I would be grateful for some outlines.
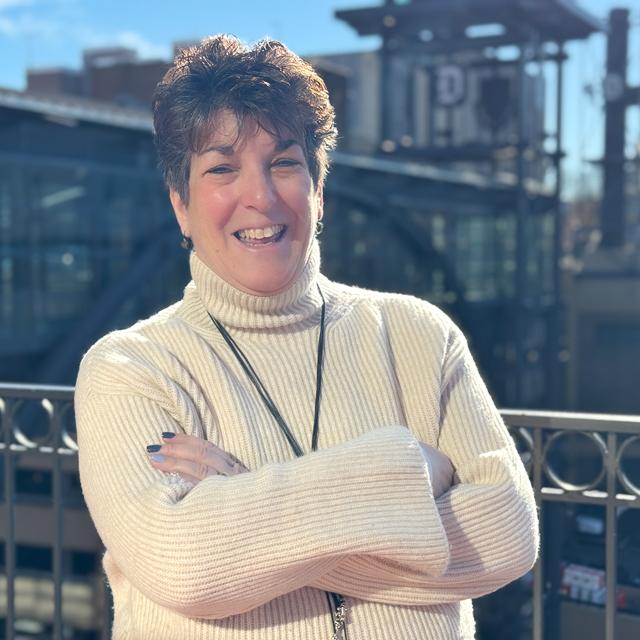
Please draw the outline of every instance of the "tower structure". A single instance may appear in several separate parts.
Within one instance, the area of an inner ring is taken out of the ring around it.
[[[507,398],[514,403],[531,402],[531,394],[526,392],[528,359],[540,357],[539,350],[531,348],[531,335],[541,331],[532,325],[531,317],[542,318],[545,348],[545,405],[560,408],[563,403],[560,364],[562,317],[559,270],[561,225],[561,200],[562,124],[565,43],[586,38],[603,27],[598,20],[567,0],[448,0],[386,0],[383,5],[338,11],[335,15],[364,36],[377,35],[383,40],[379,52],[379,104],[377,153],[388,157],[409,158],[462,172],[469,169],[494,176],[505,173],[510,176],[517,194],[512,219],[515,231],[514,294],[510,311],[515,330],[510,346],[506,348],[515,367],[514,386]],[[548,133],[544,128],[545,81],[541,65],[551,62],[557,66],[555,93],[557,97],[554,132]],[[549,172],[553,175],[553,206],[542,214],[528,185],[533,181],[546,184]],[[549,287],[537,287],[542,277],[529,267],[542,250],[549,265]],[[544,248],[536,248],[537,237],[544,233],[549,237]]]
[[[640,247],[627,230],[627,183],[631,164],[625,155],[625,115],[631,107],[640,108],[640,86],[630,86],[627,81],[629,16],[628,9],[615,9],[608,15],[607,68],[603,88],[605,103],[605,152],[601,163],[603,174],[603,191],[600,209],[601,242],[594,252],[586,255],[582,269],[574,275],[571,283],[569,305],[569,336],[572,356],[569,383],[571,408],[601,412],[640,413],[640,398],[637,393],[637,381],[640,377]]]

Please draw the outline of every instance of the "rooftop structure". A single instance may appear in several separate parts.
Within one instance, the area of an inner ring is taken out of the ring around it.
[[[376,6],[336,11],[336,17],[348,24],[360,35],[378,35],[382,38],[377,67],[379,117],[378,154],[408,158],[424,163],[433,162],[458,172],[473,169],[494,176],[503,170],[513,174],[515,205],[510,213],[515,227],[516,254],[514,315],[510,324],[514,326],[515,378],[518,382],[512,401],[526,403],[523,384],[531,352],[524,346],[541,330],[534,325],[528,264],[539,249],[532,249],[531,225],[535,216],[534,195],[528,187],[532,181],[553,185],[553,204],[548,211],[545,227],[552,242],[542,250],[553,274],[548,302],[534,306],[545,334],[548,389],[561,389],[560,380],[555,380],[562,357],[562,319],[559,263],[561,254],[562,133],[564,45],[570,40],[583,39],[604,28],[604,24],[568,0],[387,0]],[[550,133],[546,126],[546,78],[539,63],[552,60],[557,65],[556,84],[555,125]],[[558,396],[546,399],[553,406],[560,406]],[[493,215],[498,218],[505,212],[496,210]]]
[[[418,44],[422,50],[434,50],[444,45],[448,50],[484,46],[496,47],[519,44],[534,35],[542,42],[565,42],[577,39],[583,39],[604,27],[600,21],[580,8],[571,0],[487,0],[404,0],[386,0],[383,5],[365,8],[338,10],[335,16],[344,21],[356,30],[359,35],[389,35]]]
[[[152,131],[152,118],[148,110],[123,107],[111,102],[90,99],[85,97],[62,94],[47,94],[34,91],[28,91],[22,92],[4,88],[0,88],[0,107],[36,113],[50,119],[64,120],[68,124],[77,121],[119,127],[148,132]]]

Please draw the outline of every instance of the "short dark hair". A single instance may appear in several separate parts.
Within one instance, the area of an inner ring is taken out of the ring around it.
[[[184,202],[188,204],[191,155],[203,150],[217,114],[222,110],[229,110],[237,116],[240,130],[246,116],[250,116],[262,127],[279,137],[293,137],[302,145],[314,185],[323,184],[329,165],[329,152],[336,144],[335,116],[324,81],[310,65],[277,40],[264,39],[249,47],[233,36],[218,35],[204,40],[197,46],[181,50],[170,68],[157,86],[153,98],[154,132],[160,167],[167,187],[178,192]]]

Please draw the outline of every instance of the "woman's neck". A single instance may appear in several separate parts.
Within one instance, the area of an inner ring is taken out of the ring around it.
[[[208,312],[228,328],[249,329],[267,329],[316,322],[322,303],[317,287],[320,264],[320,253],[318,243],[314,241],[311,248],[308,259],[302,271],[295,281],[285,290],[270,296],[258,296],[244,292],[232,286],[206,265],[194,251],[190,256],[190,268],[196,294]]]

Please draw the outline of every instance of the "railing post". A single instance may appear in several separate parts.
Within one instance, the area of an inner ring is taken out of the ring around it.
[[[617,609],[617,516],[616,493],[617,476],[616,472],[617,456],[617,433],[609,432],[607,438],[607,452],[606,461],[607,483],[605,563],[606,575],[605,640],[615,640],[615,629]]]
[[[51,423],[53,463],[53,490],[52,503],[54,525],[53,558],[54,606],[53,631],[53,640],[63,640],[62,619],[62,580],[63,568],[62,564],[63,544],[63,511],[64,513],[62,490],[62,454],[63,445],[61,435],[62,429],[60,403],[55,400],[52,404]]]
[[[2,414],[2,427],[4,435],[4,470],[5,500],[4,504],[5,518],[5,551],[6,585],[7,594],[5,626],[5,638],[11,640],[14,636],[15,616],[15,481],[12,446],[12,425],[14,406],[14,402],[7,398],[3,400],[4,410]]]
[[[544,579],[543,564],[542,560],[543,554],[541,549],[533,571],[533,640],[543,640],[544,634]],[[532,455],[533,487],[535,500],[539,515],[540,539],[542,541],[543,514],[542,487],[542,476],[543,436],[542,429],[534,429],[533,440],[534,445]]]

